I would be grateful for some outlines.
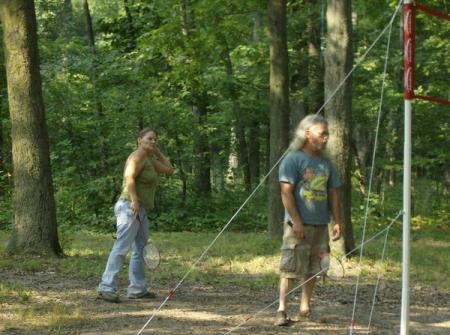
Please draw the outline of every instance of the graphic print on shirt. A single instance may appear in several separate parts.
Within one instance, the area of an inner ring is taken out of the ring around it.
[[[307,167],[302,177],[302,186],[300,189],[300,194],[305,200],[312,201],[327,201],[327,184],[328,176],[325,169],[318,169],[314,170],[312,167]]]

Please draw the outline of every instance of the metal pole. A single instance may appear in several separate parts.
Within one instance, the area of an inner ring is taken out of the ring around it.
[[[414,96],[414,16],[412,7],[412,0],[404,0],[404,39],[405,61],[405,90],[404,113],[404,146],[403,179],[403,232],[402,255],[402,289],[401,316],[400,335],[409,335],[409,297],[410,287],[409,283],[410,275],[410,218],[411,196],[411,132],[412,110],[412,100]]]
[[[411,100],[405,100],[404,131],[404,150],[403,181],[403,218],[402,269],[402,291],[401,314],[401,322],[400,335],[409,335],[409,292],[410,256],[410,220],[411,176],[411,126],[412,104]]]

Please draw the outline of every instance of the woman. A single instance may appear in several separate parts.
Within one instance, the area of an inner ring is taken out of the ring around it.
[[[138,147],[128,158],[125,165],[122,192],[115,206],[114,210],[117,221],[117,238],[108,259],[105,271],[97,290],[99,299],[111,302],[119,302],[117,283],[117,277],[127,253],[132,247],[132,253],[129,266],[129,283],[127,295],[129,299],[150,298],[156,298],[155,294],[148,291],[145,276],[145,272],[142,251],[147,241],[148,221],[146,213],[154,208],[154,198],[158,180],[158,174],[171,174],[174,170],[169,160],[156,148],[157,136],[154,130],[147,128],[140,132],[137,139]]]

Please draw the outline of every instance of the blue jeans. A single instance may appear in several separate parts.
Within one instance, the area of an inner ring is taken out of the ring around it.
[[[135,216],[131,209],[131,202],[126,200],[118,200],[115,205],[114,210],[117,221],[117,237],[110,254],[100,283],[97,289],[98,292],[108,292],[117,293],[118,289],[117,284],[118,274],[123,264],[125,258],[131,247],[132,252],[129,264],[129,277],[128,296],[136,296],[146,292],[147,288],[145,277],[145,267],[142,255],[142,251],[147,242],[148,230],[148,221],[145,209],[140,205],[139,217]]]

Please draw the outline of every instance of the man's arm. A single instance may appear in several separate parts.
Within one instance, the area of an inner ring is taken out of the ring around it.
[[[338,190],[337,188],[332,188],[328,190],[328,199],[330,208],[333,218],[334,223],[332,228],[333,232],[333,241],[338,240],[341,236],[340,212],[340,206]]]
[[[300,215],[298,211],[293,193],[295,189],[295,185],[285,182],[280,182],[281,194],[282,202],[284,206],[291,218],[293,222],[293,226],[292,227],[295,235],[300,239],[304,239],[304,227],[301,221]]]

